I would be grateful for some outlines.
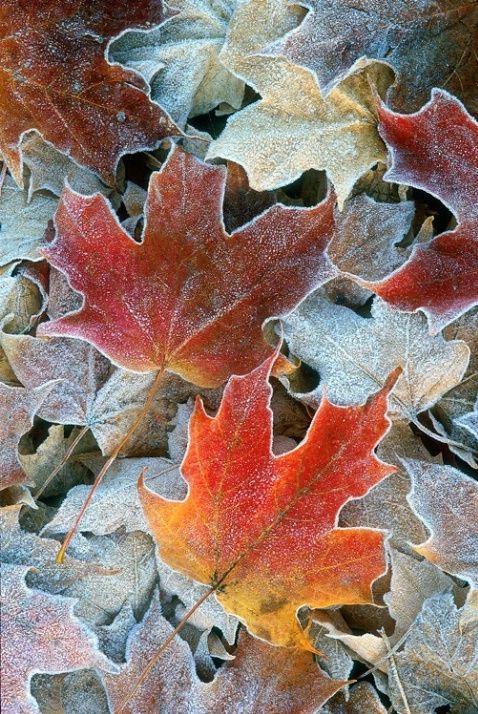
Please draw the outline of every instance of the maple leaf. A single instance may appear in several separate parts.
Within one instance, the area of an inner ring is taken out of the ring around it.
[[[272,714],[289,714],[293,712],[311,714],[344,685],[344,681],[329,679],[314,662],[309,653],[298,651],[294,652],[272,647],[242,632],[239,637],[235,658],[223,665],[211,682],[201,682],[196,674],[193,657],[186,643],[177,637],[157,661],[149,676],[141,685],[131,700],[126,702],[143,671],[145,665],[173,630],[162,614],[159,598],[155,597],[142,623],[131,634],[127,649],[127,662],[118,675],[102,674],[112,710],[130,714],[148,714],[153,711],[170,712],[185,714],[191,711],[241,712],[250,710],[250,706]]]
[[[117,670],[97,648],[95,638],[72,614],[73,600],[51,595],[30,589],[25,584],[24,579],[30,568],[26,566],[1,564],[2,604],[2,710],[4,714],[37,713],[39,709],[29,691],[30,677],[36,672],[56,673],[97,666],[110,671]]]
[[[222,157],[241,164],[246,170],[252,188],[259,191],[273,189],[292,182],[309,168],[325,169],[335,188],[341,205],[356,182],[371,166],[386,159],[385,147],[378,136],[371,82],[382,95],[392,79],[391,71],[378,65],[372,66],[348,79],[326,98],[322,96],[314,75],[309,71],[292,64],[282,57],[267,57],[260,54],[262,45],[296,26],[297,10],[288,5],[287,0],[251,0],[239,5],[230,25],[227,42],[221,53],[221,61],[256,90],[262,98],[231,117],[219,138],[210,145],[206,158]]]
[[[29,8],[15,0],[4,0],[0,15],[0,148],[17,183],[22,186],[22,159],[19,144],[23,134],[36,129],[43,138],[80,163],[99,173],[107,182],[114,183],[116,165],[123,154],[154,147],[163,137],[179,131],[159,106],[151,101],[145,91],[147,85],[139,75],[107,61],[105,51],[111,38],[129,28],[147,28],[164,20],[161,4],[158,0],[146,3],[136,0],[121,0],[113,6],[105,2],[83,3],[78,0],[49,0]]]
[[[426,538],[426,530],[422,522],[413,512],[407,500],[407,496],[411,489],[411,483],[406,471],[401,462],[402,458],[419,458],[425,461],[431,458],[420,439],[412,431],[409,425],[403,421],[396,421],[377,448],[377,456],[383,461],[397,466],[397,471],[381,482],[362,498],[350,502],[345,505],[340,514],[339,524],[344,527],[366,527],[384,530],[389,532],[388,546],[397,548],[402,552],[413,553],[410,543],[419,542]]]
[[[188,118],[207,113],[219,105],[224,103],[236,109],[240,107],[244,92],[244,82],[233,74],[219,61],[219,53],[224,42],[228,25],[236,4],[235,0],[218,3],[212,0],[175,0],[174,9],[179,12],[160,26],[147,32],[128,31],[112,43],[110,52],[113,59],[138,72],[151,84],[151,97],[168,111],[173,118],[183,128]]]
[[[0,230],[0,266],[6,265],[12,261],[24,259],[33,260],[41,260],[40,250],[48,221],[52,218],[56,208],[57,201],[49,195],[37,193],[29,203],[27,199],[27,193],[18,188],[11,177],[7,177],[2,187],[0,198],[0,208],[2,219]]]
[[[445,87],[469,103],[472,110],[478,108],[476,100],[476,77],[478,70],[478,61],[476,53],[478,14],[475,2],[458,0],[401,0],[397,2],[381,2],[366,0],[300,0],[300,6],[310,10],[300,26],[267,49],[285,55],[295,63],[308,67],[316,73],[322,91],[329,92],[342,80],[371,60],[378,60],[387,64],[395,71],[397,79],[388,93],[393,106],[403,109],[415,109],[425,101],[433,87]]]
[[[1,460],[2,466],[0,478],[0,489],[4,489],[14,485],[24,483],[27,479],[18,458],[18,445],[22,436],[29,431],[33,423],[33,418],[39,407],[48,396],[55,384],[50,382],[37,389],[33,390],[24,389],[17,387],[13,387],[0,383],[0,402],[2,406],[2,419],[0,424]]]
[[[53,338],[45,340],[25,335],[0,334],[0,341],[17,379],[30,389],[38,387],[51,379],[61,379],[52,389],[48,399],[37,411],[41,418],[56,423],[82,426],[90,429],[104,454],[111,454],[143,406],[154,377],[150,374],[133,374],[127,371],[113,368],[109,360],[86,342],[65,338]],[[163,379],[153,404],[144,417],[141,425],[126,447],[127,454],[136,454],[148,452],[164,453],[167,445],[167,428],[176,411],[178,403],[197,393],[197,389],[172,373]]]
[[[114,463],[95,493],[95,498],[82,520],[80,531],[101,535],[109,534],[123,526],[128,533],[135,530],[148,531],[137,492],[137,474],[146,468],[146,481],[151,488],[157,488],[159,493],[168,498],[178,498],[184,495],[183,483],[178,474],[178,467],[166,459],[154,457],[128,458]],[[69,530],[89,491],[89,486],[78,485],[70,489],[57,512],[45,527],[44,532],[51,534],[64,534]],[[80,461],[97,473],[105,461],[99,454],[86,454],[80,457]]]
[[[164,561],[181,572],[216,588],[216,597],[227,610],[245,620],[251,632],[276,644],[304,646],[305,638],[296,618],[297,610],[304,605],[323,607],[346,603],[371,602],[371,584],[384,570],[383,536],[380,532],[366,529],[341,529],[336,527],[338,512],[347,500],[361,496],[395,469],[373,456],[372,450],[389,428],[385,414],[391,382],[364,406],[346,409],[334,406],[324,398],[313,420],[305,440],[294,450],[279,456],[272,455],[272,419],[269,407],[271,391],[267,381],[273,357],[246,376],[230,378],[217,416],[209,418],[199,400],[190,422],[190,440],[181,471],[189,486],[188,498],[181,501],[169,501],[149,490],[142,479],[139,486],[144,509]]]
[[[396,114],[379,104],[380,131],[392,154],[392,165],[384,177],[388,180],[400,182],[427,191],[444,203],[456,217],[458,226],[416,247],[407,263],[383,280],[364,285],[400,309],[412,311],[420,309],[427,315],[432,333],[436,333],[478,302],[478,215],[475,197],[478,186],[476,177],[478,164],[478,124],[466,111],[459,101],[444,91],[434,90],[430,101],[416,114],[406,115]]]
[[[478,588],[478,564],[476,556],[478,549],[478,486],[476,482],[453,467],[427,463],[418,460],[404,459],[403,463],[412,481],[412,490],[408,498],[414,512],[424,523],[432,534],[425,542],[414,546],[414,550],[445,571],[466,580],[474,587]]]
[[[231,373],[243,373],[255,366],[273,350],[262,337],[262,324],[266,318],[287,313],[312,289],[326,279],[332,270],[325,251],[334,227],[332,194],[322,203],[310,210],[274,206],[250,223],[230,235],[225,232],[221,217],[225,175],[222,167],[211,167],[179,150],[174,150],[161,171],[154,174],[150,182],[143,243],[138,244],[121,229],[103,197],[86,198],[66,189],[56,215],[57,241],[44,252],[50,262],[67,274],[71,285],[85,296],[81,310],[40,326],[37,334],[70,336],[88,340],[117,364],[137,372],[168,369],[201,387],[219,386]]]
[[[361,403],[379,386],[383,385],[390,371],[399,365],[404,369],[392,393],[390,414],[395,419],[416,420],[417,414],[430,407],[447,391],[461,381],[469,360],[470,350],[464,341],[445,341],[441,335],[429,336],[426,320],[422,315],[402,313],[376,298],[371,309],[371,319],[363,318],[347,307],[332,304],[318,291],[306,300],[284,320],[284,336],[292,353],[320,372],[322,382],[317,390],[306,397],[316,400],[322,392],[323,386],[327,385],[328,394],[335,403],[344,405]]]
[[[326,285],[326,291],[330,298],[336,301],[345,299],[356,304],[364,304],[372,294],[350,279],[351,275],[371,280],[377,280],[387,275],[404,262],[408,252],[397,247],[410,230],[414,212],[414,204],[410,201],[402,201],[398,203],[387,203],[375,201],[364,193],[347,200],[342,211],[336,211],[336,232],[328,251],[330,258],[338,270],[338,277]]]
[[[455,605],[451,594],[434,595],[426,601],[412,631],[406,641],[405,648],[394,657],[395,669],[389,678],[392,701],[399,714],[411,712],[418,714],[429,714],[440,707],[449,707],[450,711],[471,714],[478,709],[478,681],[476,633],[472,629],[466,633],[460,625],[460,614]]]

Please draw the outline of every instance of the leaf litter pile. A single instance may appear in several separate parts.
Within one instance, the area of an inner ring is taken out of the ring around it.
[[[476,714],[478,710],[478,307],[478,6],[475,0],[173,0],[2,1],[0,9],[0,380],[1,432],[2,711],[6,714],[299,714],[320,711],[326,714]]]

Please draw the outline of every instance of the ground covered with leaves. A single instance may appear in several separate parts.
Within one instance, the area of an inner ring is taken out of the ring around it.
[[[6,714],[313,714],[433,714],[478,712],[478,371],[478,7],[475,0],[355,0],[176,0],[165,6],[158,0],[48,0],[28,3],[3,0],[0,9],[0,366],[2,646],[2,711]]]

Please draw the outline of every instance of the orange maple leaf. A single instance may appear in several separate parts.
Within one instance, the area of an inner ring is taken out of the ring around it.
[[[224,607],[242,619],[252,633],[277,645],[304,646],[306,639],[297,619],[297,611],[303,606],[317,608],[372,602],[371,585],[385,570],[383,532],[366,528],[338,528],[337,522],[340,509],[350,499],[362,496],[395,469],[379,460],[373,453],[374,448],[388,430],[387,395],[397,376],[393,372],[384,388],[361,406],[344,408],[333,405],[324,397],[303,442],[290,452],[276,456],[272,453],[272,413],[269,406],[272,391],[268,383],[273,356],[249,374],[229,380],[218,414],[211,419],[199,399],[189,425],[190,440],[181,471],[189,486],[188,497],[182,501],[170,501],[149,490],[141,477],[139,490],[146,516],[159,545],[162,558],[172,567],[200,582],[210,584]]]

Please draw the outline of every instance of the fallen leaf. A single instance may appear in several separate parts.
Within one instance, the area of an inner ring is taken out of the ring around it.
[[[432,597],[426,601],[413,629],[407,639],[403,650],[394,656],[395,670],[390,678],[390,686],[392,701],[399,714],[430,714],[440,707],[449,707],[450,711],[465,714],[473,714],[478,706],[478,670],[477,666],[478,652],[476,636],[475,632],[463,632],[459,625],[459,612],[455,605],[451,594],[443,594]],[[402,698],[405,692],[406,702]]]
[[[22,186],[22,158],[19,146],[23,134],[36,129],[45,140],[102,176],[107,183],[114,183],[117,163],[123,154],[154,147],[162,138],[178,131],[168,116],[146,94],[147,85],[137,74],[107,61],[105,51],[111,38],[132,27],[147,28],[164,20],[161,3],[155,0],[146,4],[137,0],[123,0],[113,8],[103,3],[86,4],[73,0],[66,4],[60,0],[53,0],[28,8],[12,0],[4,0],[1,13],[2,55],[0,78],[0,149],[17,183]]]
[[[478,587],[478,484],[455,468],[404,458],[403,463],[412,481],[412,490],[408,499],[415,513],[424,523],[432,535],[424,542],[414,546],[414,550],[446,572],[466,580],[474,587]]]
[[[86,512],[79,527],[79,531],[102,535],[110,534],[122,527],[128,532],[139,530],[148,532],[137,490],[138,475],[146,468],[145,480],[149,486],[168,498],[182,498],[185,494],[184,482],[179,478],[179,467],[165,458],[129,458],[116,461],[112,466],[96,490],[94,498]],[[78,513],[91,487],[79,485],[70,489],[53,518],[45,527],[44,532],[55,535],[67,533],[72,526]],[[85,464],[97,475],[104,463],[104,459],[99,455],[92,454],[80,457],[81,463]]]
[[[455,229],[441,234],[427,243],[421,243],[416,247],[407,263],[383,280],[365,285],[389,302],[403,310],[422,310],[428,317],[431,331],[435,334],[478,302],[478,216],[475,198],[478,160],[478,124],[466,111],[459,101],[444,91],[434,90],[430,101],[417,114],[407,115],[395,114],[383,105],[379,105],[380,131],[392,155],[392,165],[385,176],[387,180],[400,182],[426,191],[440,200],[456,217],[458,225]]]
[[[190,440],[181,470],[189,486],[188,497],[182,501],[168,501],[154,493],[140,480],[140,494],[147,519],[158,543],[162,559],[175,569],[205,584],[217,587],[216,596],[226,610],[246,620],[249,631],[275,644],[304,646],[305,638],[296,618],[297,610],[304,605],[323,607],[347,603],[371,602],[371,584],[384,570],[383,537],[381,533],[366,529],[336,529],[337,514],[347,500],[362,496],[394,469],[374,457],[372,450],[389,428],[385,416],[387,397],[391,382],[364,406],[346,409],[335,406],[324,398],[304,441],[293,451],[276,457],[271,453],[272,421],[269,406],[271,390],[267,382],[273,357],[248,375],[232,378],[226,388],[220,409],[214,418],[208,417],[199,401],[189,425]]]
[[[437,593],[451,592],[454,585],[453,581],[432,564],[425,561],[421,562],[414,558],[392,548],[390,552],[392,572],[390,592],[383,597],[393,618],[396,622],[394,634],[390,642],[395,643],[408,631],[421,611],[425,600]]]
[[[390,417],[414,422],[419,413],[429,408],[446,392],[461,381],[468,364],[470,353],[467,343],[460,341],[446,342],[441,335],[430,337],[426,320],[422,315],[402,313],[378,299],[374,300],[371,310],[371,319],[364,318],[345,306],[335,305],[318,292],[300,304],[283,322],[284,336],[291,352],[319,372],[322,380],[316,392],[308,397],[317,400],[326,385],[328,395],[334,403],[345,405],[362,403],[371,393],[384,384],[389,373],[397,366],[401,366],[403,371],[392,393],[390,403]]]
[[[51,196],[46,193],[38,193],[28,202],[27,192],[17,187],[15,182],[8,176],[1,190],[0,199],[0,209],[2,218],[0,229],[0,265],[6,265],[13,261],[19,261],[23,259],[33,260],[42,260],[40,251],[48,221],[52,218],[56,208],[57,201]]]
[[[332,300],[348,300],[361,305],[371,296],[370,292],[350,279],[350,275],[359,276],[368,280],[375,280],[387,275],[404,262],[408,251],[397,248],[397,244],[401,242],[410,229],[414,213],[414,203],[409,201],[390,203],[377,202],[365,194],[361,194],[346,201],[343,212],[336,214],[337,227],[335,235],[329,247],[329,257],[341,273],[348,273],[349,277],[339,276],[326,286],[327,293]]]
[[[377,130],[371,82],[382,96],[392,80],[392,73],[381,65],[374,65],[349,78],[326,98],[322,96],[313,73],[290,63],[283,57],[267,57],[259,52],[264,45],[293,28],[299,12],[285,0],[250,0],[239,5],[229,27],[227,42],[220,54],[221,61],[237,75],[244,79],[263,98],[230,117],[222,134],[210,146],[206,158],[222,157],[240,164],[245,168],[252,188],[258,191],[274,189],[292,182],[309,168],[326,170],[342,205],[357,180],[379,161],[385,161],[386,153]]]
[[[322,90],[327,93],[346,77],[372,60],[378,60],[390,66],[396,74],[396,80],[388,94],[394,107],[411,110],[417,108],[426,100],[432,87],[445,87],[470,104],[470,110],[477,110],[475,79],[478,71],[478,61],[476,56],[478,20],[476,2],[456,0],[403,0],[399,3],[389,2],[384,3],[367,0],[339,2],[335,0],[301,0],[300,5],[310,10],[301,26],[271,47],[272,51],[285,55],[295,63],[308,67],[316,73]]]
[[[115,667],[97,648],[96,638],[73,616],[73,600],[28,589],[24,579],[30,568],[16,565],[1,565],[2,602],[2,710],[4,714],[33,713],[40,711],[29,690],[30,678],[37,672],[57,673],[90,667],[98,667],[115,672]]]
[[[387,714],[387,711],[381,702],[377,693],[373,687],[369,682],[360,682],[350,687],[348,696],[342,692],[338,692],[333,698],[326,703],[324,707],[320,710],[321,714],[365,714]]]
[[[0,382],[0,402],[2,406],[2,417],[0,425],[0,437],[1,447],[0,451],[2,467],[0,478],[0,490],[27,482],[27,477],[20,464],[18,453],[18,445],[21,437],[29,431],[32,426],[34,416],[40,406],[48,397],[54,385],[50,382],[34,390],[25,389],[18,387],[10,387]]]
[[[411,543],[423,541],[426,537],[426,528],[414,513],[407,500],[407,496],[411,489],[411,483],[406,471],[401,462],[402,458],[419,456],[423,460],[429,460],[430,456],[419,439],[405,422],[394,422],[390,431],[376,449],[379,459],[397,466],[397,471],[373,488],[362,498],[347,503],[341,511],[339,522],[343,527],[358,527],[362,526],[384,530],[389,533],[389,545],[406,552],[412,553]]]
[[[111,363],[91,345],[83,341],[66,338],[53,338],[45,340],[25,335],[0,334],[0,338],[3,349],[16,376],[22,384],[32,389],[38,387],[51,379],[62,379],[52,389],[48,398],[38,411],[39,416],[50,422],[89,427],[104,454],[111,453],[143,407],[148,392],[154,380],[154,374],[136,374],[112,367]],[[140,426],[122,453],[133,455],[144,453],[165,453],[167,442],[167,428],[176,411],[178,403],[197,393],[197,389],[173,374],[164,377],[151,408],[144,417]]]
[[[127,31],[109,47],[112,59],[140,73],[151,86],[151,98],[165,108],[180,126],[184,127],[188,118],[208,113],[222,103],[236,109],[241,106],[244,90],[244,83],[228,71],[219,60],[219,53],[224,42],[228,25],[237,0],[175,0],[174,9],[178,13],[160,26],[147,32]]]
[[[199,712],[214,711],[235,714],[246,711],[266,711],[271,714],[313,713],[346,682],[329,679],[316,665],[309,653],[275,648],[244,633],[240,637],[234,659],[223,665],[212,682],[206,683],[200,681],[195,672],[193,656],[185,642],[176,636],[167,651],[162,653],[149,675],[135,693],[134,689],[148,662],[155,654],[173,628],[162,616],[159,601],[156,597],[142,623],[132,633],[128,645],[127,664],[117,676],[106,674],[102,675],[108,695],[110,706],[113,711],[124,705],[125,714],[149,714],[153,711],[160,711],[166,714],[186,714],[192,710]]]
[[[209,166],[179,150],[174,150],[160,172],[154,173],[150,183],[143,243],[138,244],[122,231],[102,196],[87,198],[66,189],[56,215],[58,238],[45,252],[50,262],[68,275],[72,287],[81,291],[85,299],[81,310],[40,326],[38,334],[71,336],[88,340],[118,365],[137,372],[170,370],[203,387],[219,386],[231,373],[243,373],[261,361],[273,349],[264,342],[261,328],[265,319],[288,312],[312,289],[325,280],[331,269],[325,252],[333,230],[333,195],[313,209],[299,209],[274,206],[243,228],[229,236],[224,230],[221,216],[225,176],[222,168]]]

